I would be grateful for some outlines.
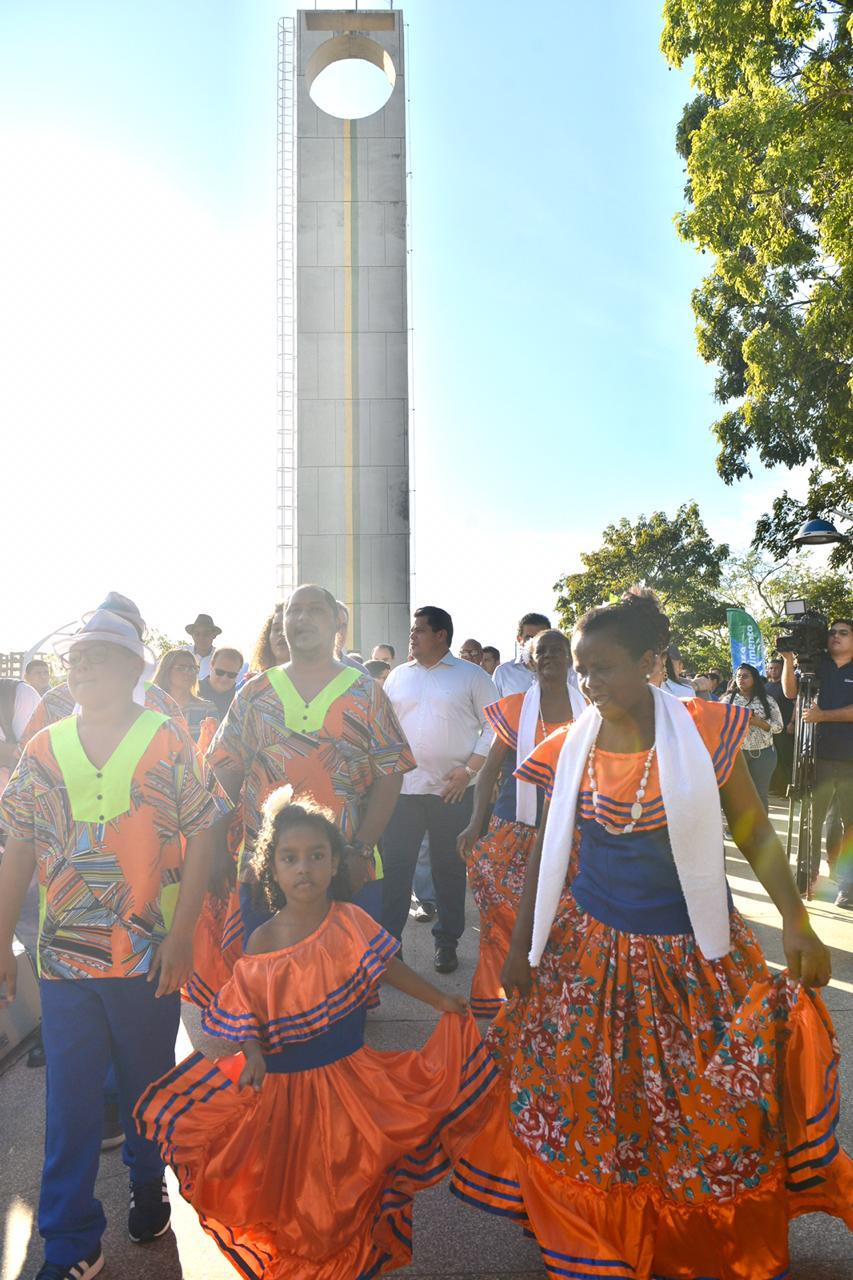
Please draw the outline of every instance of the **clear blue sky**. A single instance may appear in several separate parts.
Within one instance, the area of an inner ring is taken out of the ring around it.
[[[23,647],[116,588],[136,597],[149,622],[175,636],[198,610],[212,611],[230,639],[248,644],[274,596],[276,377],[275,328],[276,19],[294,7],[261,0],[78,0],[5,0],[0,17],[0,152],[6,193],[0,226],[0,339],[11,372],[0,388],[0,415],[16,432],[21,472],[4,471],[4,597],[0,647]],[[713,533],[743,547],[780,476],[726,489],[714,472],[712,373],[696,355],[689,297],[705,262],[674,231],[684,179],[672,136],[690,85],[659,54],[659,6],[619,0],[600,11],[558,0],[531,6],[500,0],[407,0],[411,127],[417,516],[416,598],[450,607],[460,631],[509,650],[518,612],[552,608],[551,586],[610,521],[697,499]]]

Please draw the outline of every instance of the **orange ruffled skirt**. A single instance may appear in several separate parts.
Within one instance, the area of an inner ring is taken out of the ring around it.
[[[206,894],[195,928],[193,942],[193,972],[182,993],[183,998],[205,1009],[231,976],[236,961],[243,953],[243,925],[237,893],[233,889],[226,901],[210,893]]]
[[[471,1009],[474,1016],[494,1018],[506,999],[501,980],[501,971],[508,952],[526,872],[528,858],[536,839],[537,829],[528,825],[492,817],[486,834],[476,843],[468,860],[468,881],[480,915],[480,943],[478,961],[471,987]]]
[[[455,1169],[450,1190],[467,1203],[515,1219],[537,1238],[549,1276],[593,1280],[788,1280],[788,1221],[802,1213],[825,1210],[853,1226],[853,1162],[838,1146],[839,1059],[830,1018],[819,996],[769,973],[756,939],[736,911],[732,917],[732,950],[726,958],[708,963],[690,935],[663,937],[623,934],[583,913],[567,892],[529,996],[506,1005],[488,1036],[502,1075],[489,1122]]]
[[[413,1194],[439,1181],[463,1154],[490,1112],[488,1094],[497,1079],[496,1068],[473,1020],[445,1013],[422,1051],[387,1053],[364,1047],[330,1065],[288,1074],[266,1074],[260,1091],[236,1088],[243,1056],[213,1062],[195,1053],[144,1092],[135,1112],[140,1131],[156,1142],[178,1176],[182,1193],[198,1212],[202,1224],[242,1276],[266,1280],[367,1280],[411,1261]]]

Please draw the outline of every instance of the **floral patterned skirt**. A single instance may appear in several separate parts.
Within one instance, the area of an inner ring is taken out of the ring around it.
[[[839,1104],[838,1053],[831,1023],[820,997],[769,971],[753,933],[736,911],[732,917],[732,951],[721,960],[706,962],[691,935],[657,936],[622,933],[583,913],[567,890],[530,995],[507,1003],[488,1035],[504,1079],[489,1123],[456,1169],[451,1190],[470,1204],[518,1220],[538,1240],[549,1275],[620,1280],[781,1280],[788,1277],[787,1222],[798,1214],[820,1210],[838,1215],[853,1229],[853,1161],[839,1148],[835,1135]]]
[[[528,825],[492,817],[486,835],[477,842],[468,861],[468,880],[480,914],[480,943],[478,961],[471,988],[471,1009],[475,1016],[493,1018],[506,1000],[500,976],[508,951],[526,873],[528,858],[535,842],[537,828]]]

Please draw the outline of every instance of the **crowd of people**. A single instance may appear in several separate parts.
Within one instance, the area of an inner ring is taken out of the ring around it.
[[[787,1222],[799,1213],[823,1210],[853,1226],[853,1161],[837,1146],[838,1056],[829,1016],[817,992],[830,978],[830,954],[815,934],[768,815],[768,798],[791,764],[774,744],[788,737],[798,677],[791,653],[762,673],[740,665],[728,684],[716,670],[690,680],[656,597],[640,589],[584,615],[569,638],[537,612],[521,616],[512,660],[468,637],[454,654],[453,617],[437,605],[415,609],[405,661],[379,636],[369,656],[347,650],[349,610],[322,586],[303,585],[270,611],[248,661],[204,612],[185,627],[190,641],[153,659],[137,605],[114,592],[54,644],[68,680],[51,688],[48,664],[30,663],[21,682],[0,682],[0,828],[0,1004],[16,997],[14,933],[29,934],[38,966],[48,1090],[39,1224],[46,1255],[37,1280],[87,1280],[102,1271],[105,1220],[94,1186],[110,1103],[117,1113],[130,1180],[129,1238],[142,1245],[163,1236],[171,1222],[164,1164],[237,1272],[260,1280],[368,1280],[411,1260],[413,1196],[444,1177],[464,1204],[514,1219],[537,1239],[549,1275],[777,1280],[788,1273]],[[839,831],[827,842],[841,908],[853,910],[853,622],[832,622],[817,703],[805,713],[817,727],[819,829],[834,803]],[[723,821],[780,914],[787,972],[772,974],[726,886]],[[432,921],[434,972],[455,971],[469,885],[480,914],[480,952],[469,1001],[435,985],[403,962],[404,929],[410,917]],[[442,1014],[422,1051],[383,1054],[364,1046],[365,1020],[385,982]],[[173,1060],[182,998],[195,1002],[220,1054]]]

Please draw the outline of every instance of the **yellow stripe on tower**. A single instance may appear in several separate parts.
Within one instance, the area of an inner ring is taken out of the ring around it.
[[[355,326],[353,312],[353,264],[352,243],[353,221],[352,186],[352,147],[351,122],[346,119],[343,123],[343,239],[344,261],[343,271],[344,417],[344,492],[345,530],[344,601],[352,611],[354,596],[354,523],[353,500],[353,352]]]

